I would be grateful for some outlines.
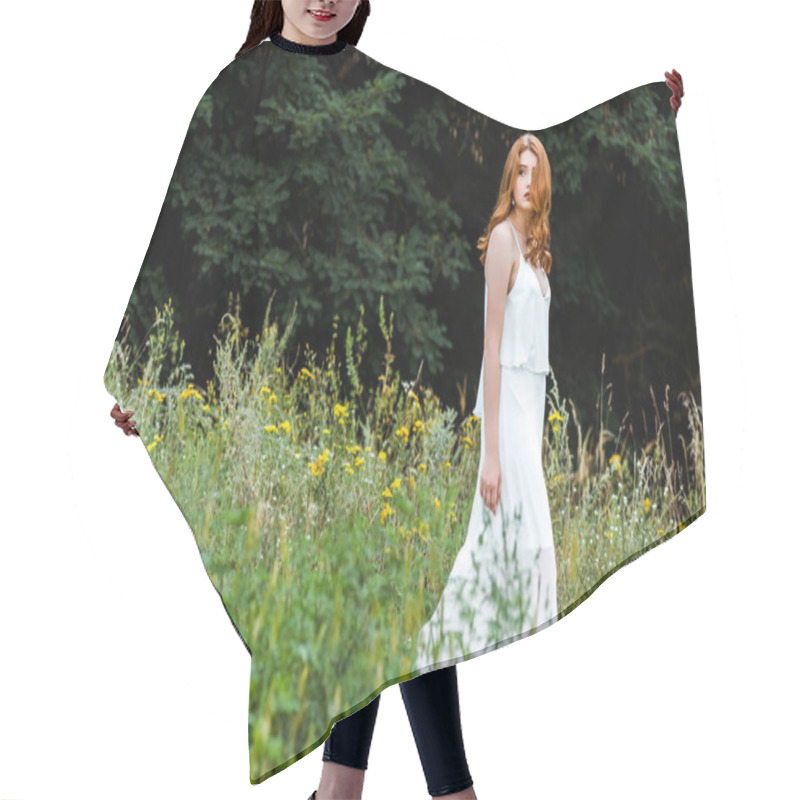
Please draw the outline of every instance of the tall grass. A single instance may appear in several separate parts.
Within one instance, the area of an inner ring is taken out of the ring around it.
[[[338,318],[327,350],[319,355],[305,345],[301,365],[290,364],[286,355],[295,317],[282,332],[270,321],[271,301],[261,331],[250,342],[232,298],[217,330],[213,379],[198,387],[183,357],[184,344],[174,326],[171,300],[158,310],[145,342],[135,353],[124,332],[114,346],[104,384],[126,410],[131,409],[156,469],[193,530],[207,572],[252,654],[249,724],[252,779],[263,780],[316,748],[327,735],[320,725],[355,712],[389,684],[411,677],[418,630],[434,610],[466,532],[480,457],[480,420],[444,406],[429,387],[405,379],[393,368],[393,315],[386,319],[382,298],[378,312],[385,350],[384,367],[375,386],[364,386],[359,369],[368,345],[363,308],[357,325],[345,331],[343,363],[337,362]],[[652,392],[655,420],[652,436],[640,447],[625,419],[616,434],[606,428],[612,394],[599,398],[597,428],[583,429],[573,404],[562,399],[552,372],[543,459],[556,545],[560,617],[572,609],[617,568],[687,525],[705,509],[702,416],[691,394],[677,396],[688,417],[687,437],[677,457],[669,447],[669,391],[664,392],[663,411]]]

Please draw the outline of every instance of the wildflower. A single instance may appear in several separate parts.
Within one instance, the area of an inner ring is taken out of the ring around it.
[[[420,408],[420,403],[418,397],[414,391],[413,390],[409,390],[408,392],[408,396],[413,399],[418,408],[419,406]]]
[[[556,434],[559,429],[559,423],[564,421],[564,417],[562,417],[558,411],[554,411],[548,416],[548,420],[551,424],[553,430]]]
[[[409,434],[409,430],[406,426],[402,426],[395,432],[399,439],[400,438],[406,443],[408,442]]]
[[[366,463],[364,458],[363,458],[359,456],[355,459],[354,466],[357,467],[362,466]]]
[[[264,425],[264,430],[269,433],[276,432],[278,431],[278,427],[274,424]]]
[[[619,454],[613,454],[609,459],[609,463],[611,467],[621,471],[621,458]]]
[[[194,387],[194,383],[189,383],[187,387],[180,395],[180,399],[186,399],[193,396],[201,400],[203,399],[199,393]]]
[[[434,502],[436,506],[437,510],[441,510],[441,504],[438,498],[434,498]]]
[[[289,432],[291,431],[291,424],[286,420],[285,420],[281,422],[279,427],[288,433]]]
[[[325,435],[329,435],[330,433],[330,429],[326,428],[323,431],[323,432]]]
[[[416,420],[414,423],[414,430],[418,432],[419,431],[423,429],[424,429],[424,423],[420,420]]]
[[[343,404],[336,403],[334,407],[334,416],[338,419],[339,424],[344,425],[345,423],[345,418],[347,411],[347,404],[341,405]]]
[[[649,513],[652,503],[651,505],[651,501],[647,496],[644,500],[644,507],[645,513]]]
[[[423,542],[427,542],[429,527],[427,523],[421,520],[419,528],[419,533],[421,538]]]
[[[387,459],[387,455],[385,451],[381,450],[378,455],[379,460],[383,463],[385,463]]]
[[[401,488],[401,478],[399,477],[392,482],[391,487],[392,488],[398,490]]]
[[[324,472],[325,468],[318,458],[316,461],[309,462],[309,466],[313,475],[318,476]]]
[[[606,532],[605,535],[609,540],[613,540],[613,531],[610,530]]]
[[[421,463],[418,468],[422,473],[426,473],[427,469],[427,465],[425,463]]]
[[[395,513],[393,509],[388,504],[384,504],[384,505],[380,513],[380,520],[382,525],[385,524],[386,519],[390,516]]]
[[[468,449],[472,447],[473,446],[473,442],[471,438],[467,436],[466,436],[462,438],[462,441],[467,448]]]
[[[449,469],[451,467],[451,463],[448,459],[445,463],[445,467]]]
[[[383,491],[382,496],[385,498],[390,499],[394,496],[393,495],[390,489],[388,487]]]
[[[148,446],[147,444],[147,449],[148,453],[152,452],[153,448],[161,441],[163,440],[164,436],[158,433],[153,441]]]
[[[310,379],[314,379],[314,375],[305,367],[303,367],[300,373],[301,378],[302,377],[306,377]]]

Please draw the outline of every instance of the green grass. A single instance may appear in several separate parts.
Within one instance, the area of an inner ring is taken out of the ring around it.
[[[259,783],[312,750],[328,736],[319,723],[344,717],[366,704],[388,685],[411,677],[417,633],[433,612],[466,533],[480,457],[480,419],[443,406],[431,389],[404,380],[392,367],[392,319],[386,322],[382,302],[378,312],[385,343],[385,368],[375,387],[365,387],[358,372],[367,346],[363,323],[346,331],[344,365],[336,361],[337,323],[328,350],[319,357],[306,346],[299,369],[287,364],[285,352],[293,321],[280,333],[267,308],[263,330],[250,342],[232,302],[219,327],[213,380],[203,388],[193,385],[169,302],[157,312],[146,342],[135,354],[123,335],[115,344],[105,375],[105,386],[133,416],[154,465],[194,533],[206,570],[252,653],[249,721],[251,780]],[[584,432],[572,403],[562,399],[551,372],[543,457],[556,549],[560,617],[572,609],[618,568],[680,530],[706,509],[701,412],[690,395],[678,395],[688,425],[681,455],[671,453],[664,430],[674,416],[667,390],[661,407],[652,392],[655,429],[645,445],[635,442],[629,425],[609,432],[610,396],[599,398],[596,424]]]

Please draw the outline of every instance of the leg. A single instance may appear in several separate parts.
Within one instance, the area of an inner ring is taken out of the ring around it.
[[[367,763],[379,705],[380,694],[368,704],[351,715],[333,724],[331,733],[324,746],[322,774],[319,787],[314,800],[359,800],[361,796]]]
[[[475,798],[473,783],[466,760],[461,727],[456,668],[452,666],[434,670],[399,684],[425,775],[429,793],[433,797],[464,798]]]

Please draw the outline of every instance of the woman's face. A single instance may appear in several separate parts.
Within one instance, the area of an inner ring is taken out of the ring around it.
[[[536,167],[537,163],[537,158],[535,154],[529,150],[525,150],[521,155],[519,168],[516,180],[513,187],[514,204],[521,212],[533,212],[533,206],[530,194],[530,189],[532,174]]]
[[[281,33],[284,37],[302,44],[319,45],[335,42],[339,30],[350,22],[357,8],[358,0],[281,0],[284,19],[283,29]]]

